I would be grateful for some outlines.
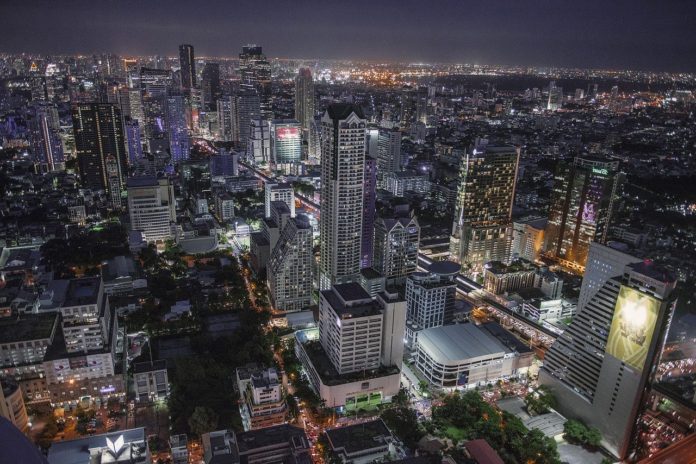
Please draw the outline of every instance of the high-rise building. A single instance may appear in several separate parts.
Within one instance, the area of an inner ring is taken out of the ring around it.
[[[281,171],[287,175],[294,174],[298,174],[301,169],[302,147],[302,130],[299,122],[292,119],[274,119],[271,123],[270,127],[271,147],[271,158],[274,169]]]
[[[123,186],[127,173],[127,155],[124,138],[121,114],[117,105],[105,103],[85,103],[72,106],[72,117],[75,143],[81,182],[83,186],[93,189],[102,190],[109,190],[109,181],[106,166],[107,160],[110,156],[115,159],[119,182]]]
[[[124,128],[126,140],[126,146],[128,153],[129,165],[134,165],[143,158],[143,151],[142,147],[140,125],[137,119],[133,119],[130,117],[124,117]]]
[[[60,123],[56,106],[52,104],[35,103],[30,109],[27,125],[29,130],[32,152],[35,162],[39,163],[40,167],[42,171],[53,171],[58,169],[63,165],[64,159],[64,154],[63,147],[59,132],[60,128]]]
[[[222,141],[226,142],[230,142],[234,140],[235,129],[234,128],[234,120],[233,109],[232,96],[227,96],[219,99],[217,103],[218,138]]]
[[[459,179],[459,183],[452,235],[450,239],[450,251],[451,259],[458,261],[467,272],[478,273],[487,261],[507,261],[510,255],[511,235],[511,218],[519,159],[519,149],[512,147],[497,147],[480,145],[466,153],[462,158]]]
[[[148,242],[164,241],[173,237],[172,225],[176,223],[175,199],[173,186],[167,178],[158,179],[151,177],[135,177],[128,179],[128,208],[130,216],[130,229],[140,231]]]
[[[242,152],[248,148],[248,142],[251,132],[252,121],[259,120],[261,116],[260,101],[258,94],[254,89],[244,88],[231,98],[231,112],[233,119],[233,141],[237,141]]]
[[[271,217],[271,203],[274,201],[283,201],[287,206],[291,217],[295,217],[295,203],[294,190],[291,183],[277,183],[267,182],[265,185],[265,217]]]
[[[361,268],[368,268],[372,266],[373,258],[373,248],[375,231],[374,231],[376,212],[377,163],[377,160],[366,152],[365,159],[364,188],[363,197],[363,217],[361,247]]]
[[[179,46],[179,56],[181,79],[181,88],[189,90],[196,86],[196,74],[194,52],[193,45],[183,44]]]
[[[267,267],[268,283],[274,307],[282,311],[299,311],[307,309],[312,305],[314,260],[313,253],[313,234],[309,220],[304,214],[288,220],[279,237],[276,245],[271,252]]]
[[[171,159],[172,163],[176,163],[188,159],[189,157],[191,143],[186,118],[186,109],[185,98],[180,95],[167,96],[166,115],[166,124],[168,136]]]
[[[143,123],[142,127],[149,153],[165,153],[169,148],[168,136],[166,126],[167,96],[171,87],[171,73],[165,70],[146,68],[141,68],[140,73],[140,84],[143,114]]]
[[[270,64],[262,51],[262,47],[255,45],[248,45],[243,47],[242,52],[239,56],[239,67],[242,84],[250,87],[256,90],[259,96],[261,108],[261,115],[264,119],[269,120],[273,119],[271,83],[271,71]]]
[[[309,139],[311,125],[314,118],[315,100],[313,79],[310,69],[301,67],[295,79],[295,119],[300,123],[304,136],[305,141]]]
[[[222,92],[220,81],[220,66],[218,63],[206,62],[204,66],[201,78],[201,88],[202,106],[205,112],[213,112],[217,110],[217,101],[221,98]]]
[[[641,404],[646,394],[646,387],[654,373],[669,327],[675,300],[673,293],[676,282],[674,277],[648,260],[641,262],[628,264],[616,275],[605,281],[581,307],[569,326],[547,352],[539,377],[540,384],[549,386],[558,401],[558,409],[565,417],[580,419],[590,426],[598,428],[603,436],[602,446],[621,459],[626,458]]]
[[[321,203],[320,240],[320,288],[327,289],[336,284],[356,281],[360,273],[361,255],[362,219],[364,195],[365,141],[366,122],[361,108],[355,105],[340,103],[329,106],[322,119]]]
[[[513,222],[512,236],[511,259],[522,258],[532,262],[539,260],[544,243],[544,235],[547,222],[547,218],[535,217],[528,217]]]
[[[429,266],[428,272],[416,272],[409,275],[406,280],[406,288],[405,292],[407,312],[407,320],[406,333],[408,341],[411,345],[416,341],[418,333],[421,330],[448,324],[452,322],[455,305],[456,293],[456,278],[459,272],[459,267],[456,263],[449,261],[437,261]]]
[[[404,217],[379,218],[375,223],[374,230],[374,254],[372,267],[386,279],[387,285],[403,285],[408,275],[414,273],[417,269],[417,262],[420,237],[420,226],[414,214]]]
[[[549,90],[547,106],[547,110],[555,111],[561,108],[563,104],[563,88],[556,86],[555,81],[551,81],[549,86]]]
[[[556,171],[549,212],[549,218],[545,234],[545,249],[548,255],[557,260],[563,267],[580,272],[584,269],[590,244],[593,240],[604,244],[607,240],[612,217],[616,209],[618,192],[623,180],[623,175],[618,171],[619,165],[618,161],[586,157],[577,157],[572,164],[561,164]]]
[[[270,126],[268,121],[259,118],[250,121],[247,145],[247,159],[256,165],[266,165],[270,162],[271,150],[271,145]]]
[[[424,86],[419,86],[416,92],[416,122],[419,122],[423,124],[427,124],[428,110],[428,87]]]
[[[383,179],[385,174],[399,172],[401,169],[401,133],[397,127],[390,129],[379,129],[377,154],[379,179]]]

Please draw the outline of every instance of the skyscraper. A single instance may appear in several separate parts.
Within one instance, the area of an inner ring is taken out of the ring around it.
[[[234,117],[232,113],[233,106],[232,101],[233,96],[227,96],[219,99],[217,103],[218,138],[223,141],[229,142],[233,141],[234,131]]]
[[[59,133],[60,127],[57,109],[55,105],[36,102],[30,109],[27,125],[29,130],[31,146],[35,162],[39,163],[42,171],[52,171],[58,169],[64,161],[64,155],[62,143]]]
[[[302,144],[302,130],[299,122],[293,119],[274,119],[271,123],[270,127],[271,149],[271,158],[274,169],[282,172],[287,175],[294,174],[298,174],[301,170]]]
[[[269,120],[273,119],[271,84],[271,71],[270,64],[263,53],[261,46],[253,45],[248,45],[243,47],[242,52],[239,56],[240,77],[243,84],[255,89],[259,96],[261,107],[261,115],[264,119]]]
[[[169,148],[168,137],[165,121],[166,118],[167,96],[171,87],[171,73],[165,70],[146,68],[141,68],[140,75],[140,86],[142,94],[143,123],[142,127],[147,145],[149,153],[164,153]]]
[[[365,161],[364,187],[363,198],[363,217],[361,248],[361,268],[368,268],[372,266],[373,258],[374,231],[376,212],[377,163],[377,160],[369,154],[365,154]]]
[[[124,128],[126,140],[126,146],[128,153],[129,164],[134,165],[141,159],[143,158],[143,152],[142,147],[140,126],[138,120],[128,117],[124,117]]]
[[[301,68],[298,73],[295,79],[295,119],[300,123],[304,136],[304,140],[308,140],[311,126],[314,116],[314,110],[315,106],[314,97],[314,87],[312,75],[310,69],[306,68]]]
[[[85,103],[72,106],[72,117],[79,171],[82,185],[88,188],[100,190],[109,190],[109,183],[106,166],[108,156],[114,157],[116,165],[117,175],[121,186],[124,184],[127,173],[127,155],[124,138],[121,114],[117,105],[106,103]]]
[[[248,146],[248,142],[251,132],[251,125],[253,120],[258,120],[261,116],[260,102],[258,94],[253,88],[242,88],[238,93],[231,98],[231,111],[233,119],[233,141],[237,141],[241,150],[246,150]]]
[[[130,229],[141,232],[147,242],[160,242],[172,237],[172,226],[176,221],[175,200],[173,186],[167,178],[158,179],[151,177],[135,177],[128,179],[128,208],[130,216]]]
[[[364,196],[365,144],[366,121],[359,106],[342,103],[337,103],[329,106],[322,119],[321,203],[320,240],[320,288],[327,289],[335,284],[351,282],[358,278],[360,272],[363,200]]]
[[[420,237],[420,226],[414,214],[404,217],[397,217],[379,218],[374,224],[374,254],[372,267],[386,279],[387,284],[401,285],[405,283],[407,276],[417,271],[417,262]]]
[[[462,159],[452,235],[450,239],[450,258],[459,262],[465,270],[474,273],[481,271],[483,264],[489,261],[509,261],[511,238],[511,217],[519,158],[519,149],[512,147],[497,147],[480,145],[466,153]]]
[[[301,311],[311,306],[313,290],[313,268],[314,264],[313,251],[313,238],[312,229],[306,216],[298,215],[297,217],[289,219],[282,231],[276,245],[272,251],[267,265],[268,281],[271,296],[276,308],[283,311]]]
[[[169,146],[172,163],[176,163],[189,158],[190,146],[190,138],[187,126],[185,100],[183,96],[178,95],[167,96],[166,117],[166,124],[169,142]]]
[[[450,261],[437,261],[430,266],[427,272],[415,272],[407,277],[405,291],[408,321],[406,330],[409,343],[413,343],[417,337],[417,332],[421,330],[444,325],[452,322],[455,305],[456,293],[456,278],[459,272],[459,265]]]
[[[378,178],[380,182],[380,187],[384,189],[384,179],[387,174],[401,171],[401,133],[398,128],[387,129],[383,128],[379,130],[377,146],[377,158]]]
[[[255,165],[267,165],[271,160],[271,147],[270,126],[269,122],[261,118],[257,118],[250,121],[247,145],[247,159]]]
[[[427,125],[428,107],[428,87],[424,86],[419,86],[416,92],[416,121]]]
[[[556,171],[549,212],[549,219],[545,234],[545,249],[548,255],[557,260],[563,267],[580,272],[584,270],[590,243],[594,241],[606,243],[612,218],[615,212],[618,192],[623,180],[623,175],[618,171],[619,161],[587,157],[577,157],[572,164],[560,164]]]
[[[205,111],[209,112],[213,112],[217,110],[217,102],[222,94],[220,82],[220,66],[218,63],[206,62],[204,66],[201,78],[201,86],[202,106]]]
[[[563,88],[556,86],[555,81],[551,81],[549,86],[549,90],[547,106],[547,110],[555,111],[561,108],[563,104]]]
[[[647,383],[653,374],[668,331],[675,299],[672,294],[677,281],[666,271],[648,260],[641,262],[627,264],[620,273],[604,282],[578,311],[569,327],[548,350],[539,377],[540,384],[549,386],[557,399],[559,412],[568,417],[579,419],[601,431],[603,438],[602,445],[620,459],[626,457]]]
[[[179,46],[179,56],[181,79],[181,85],[183,89],[189,90],[196,86],[196,74],[195,65],[194,50],[193,45],[183,44]]]

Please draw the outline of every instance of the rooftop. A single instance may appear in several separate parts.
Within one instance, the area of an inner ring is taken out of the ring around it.
[[[290,444],[290,446],[297,449],[298,451],[304,449],[308,450],[310,446],[303,429],[287,424],[274,426],[236,434],[238,448],[240,455],[253,453],[255,449],[286,443]]]
[[[48,460],[49,464],[90,464],[92,463],[90,450],[98,450],[107,448],[107,437],[113,444],[122,436],[124,445],[135,444],[142,448],[142,455],[145,456],[146,443],[145,428],[138,428],[127,430],[81,438],[73,440],[58,442],[53,443],[49,449]],[[134,460],[132,462],[137,463],[146,461]]]
[[[435,327],[423,330],[418,335],[418,345],[431,354],[435,360],[444,364],[458,363],[464,360],[497,356],[501,356],[512,351],[488,331],[471,323]]]
[[[0,319],[0,344],[11,343],[22,341],[45,339],[49,338],[53,332],[56,325],[59,314],[55,312],[48,314],[41,314],[37,315],[31,314],[22,315],[21,317],[13,317]]]
[[[167,365],[166,360],[156,360],[151,362],[149,361],[145,362],[141,362],[134,364],[133,373],[139,373],[150,372],[160,370],[167,370]]]
[[[472,458],[479,464],[503,464],[504,462],[493,448],[489,445],[487,441],[483,439],[476,439],[464,443],[464,446]]]
[[[364,114],[362,108],[358,105],[351,104],[347,103],[333,103],[327,108],[327,112],[330,118],[336,120],[341,120],[345,119],[349,117],[351,113],[355,113],[359,118],[364,119]]]
[[[97,304],[101,282],[101,277],[91,277],[87,278],[71,279],[63,306],[68,307],[86,305]]]
[[[338,449],[343,449],[348,455],[368,450],[385,445],[392,438],[392,434],[381,418],[373,421],[352,425],[328,429],[325,432],[334,451]]]
[[[331,289],[320,292],[322,296],[336,313],[340,318],[349,317],[365,317],[381,314],[381,309],[378,303],[372,299],[368,293],[357,283],[337,284]]]

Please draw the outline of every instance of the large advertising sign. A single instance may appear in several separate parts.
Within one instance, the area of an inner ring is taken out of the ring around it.
[[[660,302],[655,298],[628,287],[622,286],[618,297],[607,343],[607,353],[613,356],[638,370],[643,370],[656,325],[659,310]]]

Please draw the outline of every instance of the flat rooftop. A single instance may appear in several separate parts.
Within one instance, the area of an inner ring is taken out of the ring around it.
[[[444,364],[458,363],[468,359],[482,358],[496,356],[501,356],[512,351],[486,330],[471,323],[465,323],[431,328],[420,331],[417,344],[433,356],[435,360]]]
[[[0,319],[0,344],[13,343],[23,341],[45,339],[50,338],[59,317],[58,313],[54,312],[49,314],[27,314],[20,317],[10,317]]]
[[[98,302],[99,290],[101,282],[101,277],[92,277],[86,278],[71,279],[67,291],[66,298],[62,306],[68,307],[92,304],[97,304]]]
[[[251,454],[255,449],[287,443],[296,448],[303,449],[309,449],[309,444],[304,429],[287,424],[264,428],[236,434],[238,448],[240,455],[245,454]]]
[[[320,292],[339,317],[363,317],[381,314],[381,309],[378,303],[372,299],[368,293],[357,283],[337,284],[331,289]]]
[[[385,445],[392,436],[391,432],[381,418],[373,421],[347,426],[328,429],[325,432],[334,450],[341,448],[344,449],[347,454],[351,454]]]
[[[116,442],[118,438],[123,436],[124,446],[133,443],[143,444],[143,456],[145,452],[146,438],[144,428],[136,428],[127,430],[104,434],[90,436],[78,439],[53,443],[49,449],[48,458],[49,464],[90,464],[91,462],[89,450],[98,449],[102,449],[107,447],[107,438],[112,442]]]

